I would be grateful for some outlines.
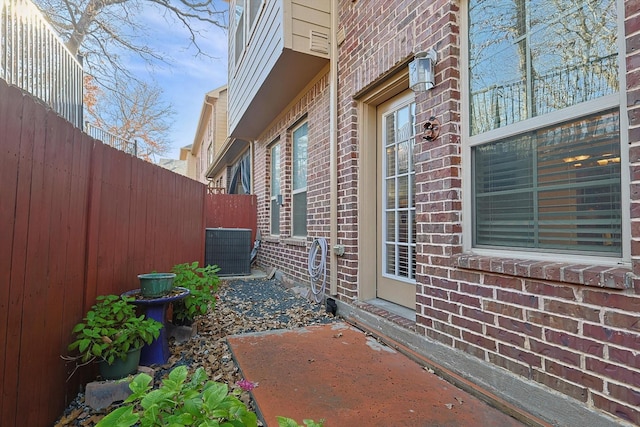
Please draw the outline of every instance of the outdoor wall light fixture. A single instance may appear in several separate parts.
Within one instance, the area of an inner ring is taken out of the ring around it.
[[[415,93],[424,92],[434,87],[434,68],[437,58],[437,52],[433,49],[431,49],[426,52],[420,52],[415,55],[414,60],[409,63],[409,86]]]

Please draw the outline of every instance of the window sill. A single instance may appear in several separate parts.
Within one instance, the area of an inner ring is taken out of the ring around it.
[[[263,241],[270,243],[276,243],[288,245],[293,246],[304,247],[307,245],[307,241],[305,237],[282,237],[278,235],[263,236]]]
[[[282,242],[287,245],[303,247],[307,245],[307,242],[306,237],[289,237],[283,239]]]
[[[628,289],[633,287],[633,275],[631,269],[623,266],[604,266],[546,261],[506,258],[471,254],[461,254],[454,257],[454,265],[459,268],[504,274],[513,276],[552,281],[611,289]]]
[[[271,243],[279,243],[280,239],[279,235],[265,235],[267,236],[263,236],[263,241]]]

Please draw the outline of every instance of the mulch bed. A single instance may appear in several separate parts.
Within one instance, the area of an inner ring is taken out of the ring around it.
[[[211,380],[227,383],[230,388],[237,388],[237,382],[243,379],[240,375],[225,339],[228,335],[279,329],[291,329],[316,324],[330,323],[337,319],[327,313],[324,306],[312,303],[288,289],[276,280],[227,280],[222,282],[218,291],[218,301],[214,310],[196,320],[198,334],[180,345],[170,340],[171,355],[167,364],[162,366],[154,366],[156,373],[154,380],[156,386],[175,366],[186,365],[191,373],[199,367],[203,367]],[[98,412],[85,404],[84,396],[81,392],[61,415],[53,427],[71,426],[92,427],[107,414],[119,406],[116,404]],[[253,403],[248,392],[243,392],[241,398],[253,411]]]

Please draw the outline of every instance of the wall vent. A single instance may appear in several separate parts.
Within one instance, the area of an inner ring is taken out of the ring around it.
[[[319,32],[314,30],[310,30],[310,50],[314,52],[325,54],[329,54],[329,35],[325,33]]]
[[[250,265],[251,261],[251,237],[252,233],[251,229],[227,228],[207,228],[205,231],[205,265],[217,265],[220,269],[217,276],[246,275],[251,275]]]

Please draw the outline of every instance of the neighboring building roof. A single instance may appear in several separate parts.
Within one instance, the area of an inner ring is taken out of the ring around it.
[[[187,175],[187,162],[183,160],[172,159],[160,158],[157,164],[159,166],[185,176]]]

